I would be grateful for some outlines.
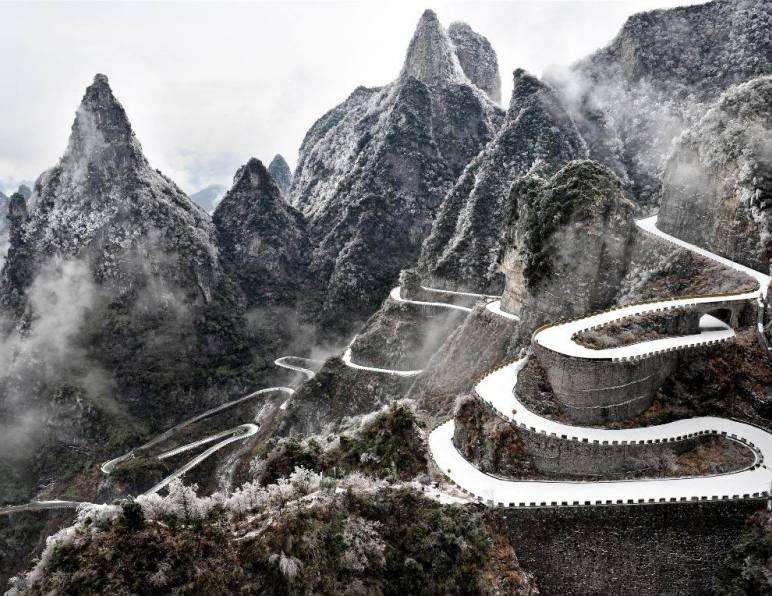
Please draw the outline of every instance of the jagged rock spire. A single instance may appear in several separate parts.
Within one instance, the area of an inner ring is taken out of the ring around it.
[[[248,306],[277,305],[291,305],[300,294],[311,250],[305,230],[305,224],[302,215],[284,201],[280,190],[268,171],[258,159],[252,157],[247,163],[239,168],[234,178],[234,184],[216,208],[213,219],[217,232],[220,251],[244,291]]]
[[[237,191],[252,190],[256,191],[265,190],[272,191],[276,186],[275,182],[261,161],[256,158],[252,157],[243,166],[239,167],[234,177],[233,186],[228,196]]]
[[[512,183],[519,177],[528,173],[550,175],[570,160],[587,158],[587,147],[576,127],[552,89],[522,69],[516,69],[513,76],[513,92],[507,116],[495,139],[471,161],[443,202],[434,220],[432,230],[422,248],[420,267],[433,283],[459,289],[499,292],[501,280],[496,265],[502,234],[502,226],[508,211],[507,197]]]
[[[78,110],[72,127],[67,150],[63,158],[63,165],[70,165],[76,167],[76,173],[85,173],[86,170],[103,169],[110,171],[133,165],[147,165],[139,142],[135,136],[124,109],[113,93],[109,85],[107,76],[98,73],[93,82],[87,89]]]
[[[268,168],[268,172],[271,176],[284,195],[288,192],[292,182],[292,173],[286,161],[281,154],[277,154],[270,163]]]
[[[491,99],[498,103],[501,101],[501,83],[496,52],[487,38],[473,30],[466,22],[453,22],[448,29],[448,35],[454,46],[456,55],[465,74],[473,83],[488,94]]]
[[[419,20],[416,30],[410,43],[400,77],[413,77],[428,85],[434,85],[452,82],[463,82],[468,81],[460,65],[452,44],[434,12],[427,9]]]

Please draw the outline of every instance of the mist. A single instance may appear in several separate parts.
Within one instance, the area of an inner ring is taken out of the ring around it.
[[[51,414],[44,399],[46,390],[63,383],[75,382],[91,396],[98,396],[109,389],[111,382],[109,374],[87,357],[85,349],[75,340],[95,301],[97,290],[86,264],[81,260],[55,258],[43,266],[28,290],[29,314],[16,329],[12,329],[0,342],[0,359],[4,365],[0,377],[2,417],[0,424],[0,453],[16,457],[22,456],[33,444]]]

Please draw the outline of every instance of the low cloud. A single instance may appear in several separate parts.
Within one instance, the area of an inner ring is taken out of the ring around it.
[[[40,399],[48,389],[64,380],[75,381],[88,392],[96,394],[105,390],[110,384],[110,376],[89,360],[83,347],[78,345],[77,335],[87,321],[89,311],[95,302],[97,290],[87,265],[83,261],[54,258],[42,267],[27,292],[28,310],[21,323],[11,330],[0,343],[0,359],[4,363],[0,379],[0,410],[3,414],[0,424],[0,452],[17,455],[31,445],[50,415],[47,404]]]

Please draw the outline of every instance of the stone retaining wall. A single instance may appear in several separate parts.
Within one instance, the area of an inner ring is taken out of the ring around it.
[[[709,503],[687,503],[622,507],[617,506],[546,509],[498,509],[502,526],[506,527],[522,567],[535,574],[541,593],[566,595],[607,594],[638,596],[667,594],[672,596],[714,593],[715,574],[728,551],[739,539],[746,517],[763,506],[763,501],[724,501]]]
[[[553,475],[557,478],[594,476],[608,479],[646,470],[658,465],[672,455],[676,456],[695,447],[706,438],[717,434],[705,431],[664,441],[650,442],[616,442],[579,440],[555,436],[516,424],[508,420],[478,396],[476,400],[477,412],[469,413],[473,403],[463,402],[467,412],[463,417],[457,416],[454,442],[467,459],[483,471],[502,477],[516,477],[518,473],[531,467],[542,473]],[[466,437],[479,437],[488,428],[493,426],[493,421],[509,425],[511,432],[499,432],[496,437],[486,437],[481,441],[459,443]],[[507,456],[511,457],[514,445],[518,445],[516,451],[522,451],[518,462],[506,462]],[[761,456],[757,453],[757,465],[762,465]],[[742,438],[732,437],[739,442],[746,443]],[[491,465],[497,463],[506,463],[496,468]],[[465,428],[473,424],[478,428]],[[495,440],[500,437],[500,444]]]
[[[709,349],[715,342],[694,345],[668,351],[656,352],[645,356],[621,360],[601,359],[588,359],[565,355],[546,348],[534,341],[532,345],[539,362],[545,370],[557,400],[571,420],[579,424],[601,424],[624,420],[641,413],[650,406],[657,390],[676,367],[681,354],[693,359],[695,350]],[[731,325],[736,328],[756,324],[756,300],[730,301],[718,300],[714,303],[690,305],[682,308],[685,318],[691,312],[705,313],[723,309],[731,311]]]
[[[622,362],[607,360],[585,359],[563,355],[543,347],[534,342],[533,347],[540,364],[544,368],[557,401],[572,421],[581,424],[601,424],[624,420],[639,414],[650,406],[656,391],[674,370],[678,360],[678,353],[670,352],[661,353],[649,358]]]

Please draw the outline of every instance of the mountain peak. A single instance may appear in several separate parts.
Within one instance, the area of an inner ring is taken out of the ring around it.
[[[448,36],[452,43],[460,65],[467,77],[477,86],[488,94],[491,99],[498,103],[501,101],[501,80],[498,65],[497,55],[488,39],[481,34],[474,31],[466,22],[452,22],[448,29]]]
[[[255,190],[271,186],[275,186],[275,184],[263,163],[255,157],[251,157],[246,163],[238,169],[234,177],[233,186],[232,190],[238,189],[242,190],[251,189]]]
[[[275,182],[282,192],[286,194],[289,190],[292,180],[292,174],[288,164],[281,154],[277,154],[273,159],[268,167],[268,171]]]
[[[67,150],[63,162],[77,165],[101,166],[107,169],[126,166],[130,164],[146,164],[140,145],[136,138],[124,109],[111,90],[107,75],[97,73],[92,83],[86,90],[77,112],[72,128]]]
[[[456,56],[453,45],[434,11],[427,9],[421,17],[409,46],[400,78],[413,77],[428,85],[434,85],[452,82],[465,82],[467,79]]]

